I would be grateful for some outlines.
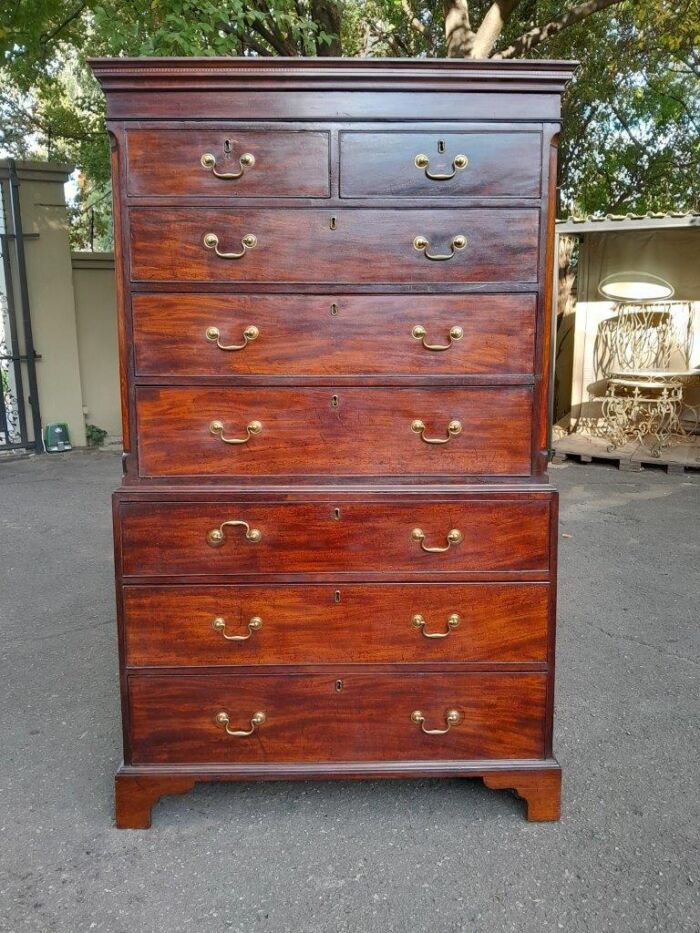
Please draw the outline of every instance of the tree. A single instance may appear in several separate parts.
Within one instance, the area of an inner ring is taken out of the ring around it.
[[[565,97],[561,147],[561,196],[564,211],[613,212],[697,209],[700,199],[700,0],[383,0],[136,0],[116,5],[97,0],[10,0],[0,12],[0,81],[0,147],[17,156],[37,155],[74,162],[82,171],[75,211],[75,237],[84,244],[89,238],[90,218],[98,243],[108,237],[109,170],[102,97],[84,62],[88,55],[281,55],[512,58],[525,56],[580,59],[581,66]]]

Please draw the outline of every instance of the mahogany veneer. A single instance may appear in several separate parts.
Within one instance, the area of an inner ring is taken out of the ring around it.
[[[113,164],[125,476],[113,503],[125,760],[116,777],[117,826],[149,827],[152,805],[163,795],[185,793],[196,781],[439,776],[481,777],[490,788],[511,788],[526,800],[528,819],[558,820],[561,773],[552,753],[557,498],[546,477],[554,185],[561,91],[573,71],[571,63],[249,59],[115,59],[91,63],[106,92]]]

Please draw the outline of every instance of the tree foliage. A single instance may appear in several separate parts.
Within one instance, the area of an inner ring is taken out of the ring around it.
[[[109,238],[109,164],[102,97],[86,65],[87,56],[120,55],[265,55],[411,57],[539,57],[579,59],[582,65],[565,98],[561,153],[561,192],[563,212],[635,212],[698,209],[700,198],[700,0],[404,0],[136,0],[115,4],[94,0],[8,0],[0,11],[0,146],[11,155],[62,160],[80,166],[80,185],[74,213],[76,242],[91,241],[99,245]]]

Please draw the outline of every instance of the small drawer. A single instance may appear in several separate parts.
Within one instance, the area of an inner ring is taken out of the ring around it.
[[[541,170],[542,154],[541,135],[537,132],[480,132],[476,131],[436,132],[342,132],[340,138],[340,189],[342,197],[428,197],[432,198],[485,197],[539,198],[541,193]]]
[[[123,588],[123,612],[127,666],[216,666],[360,663],[402,663],[467,662],[518,663],[546,661],[550,586],[543,583],[442,584],[385,584],[196,586],[148,586],[128,585]]]
[[[129,678],[131,764],[150,763],[439,760],[519,759],[544,757],[544,734],[547,675],[543,673],[379,674],[357,673],[340,668],[333,674],[295,675],[231,674],[132,674]]]
[[[535,295],[462,295],[274,296],[227,294],[136,294],[132,298],[136,373],[140,375],[173,376],[200,375],[214,376],[247,375],[294,376],[382,375],[411,376],[450,375],[531,375],[534,369]]]
[[[136,391],[139,473],[143,477],[190,476],[216,477],[301,475],[368,476],[393,475],[529,475],[531,471],[532,389],[528,387],[433,388],[267,388],[138,387]]]
[[[343,209],[216,209],[135,207],[130,211],[131,277],[136,282],[179,282],[322,283],[345,284],[401,283],[536,282],[538,269],[539,210],[531,208],[401,210]]]
[[[195,125],[180,129],[133,129],[127,131],[127,191],[130,196],[208,197],[256,198],[329,197],[329,134],[325,132],[299,131],[245,130],[223,126],[206,130]]]
[[[550,510],[552,496],[484,494],[476,498],[459,497],[453,500],[345,501],[340,490],[336,500],[264,503],[224,498],[201,503],[163,501],[121,502],[121,569],[125,576],[280,574],[381,574],[394,571],[409,575],[460,574],[466,578],[475,573],[526,571],[545,574],[549,572]]]

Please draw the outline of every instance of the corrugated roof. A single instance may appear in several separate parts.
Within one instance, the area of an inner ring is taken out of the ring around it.
[[[601,232],[618,229],[642,229],[671,227],[700,226],[700,212],[649,212],[645,214],[609,214],[596,216],[572,217],[556,220],[556,229],[558,233],[570,233]]]
[[[700,217],[700,212],[648,212],[645,214],[637,214],[631,213],[616,215],[611,213],[602,216],[588,215],[584,217],[573,217],[558,219],[556,223],[585,223],[590,222],[595,223],[602,222],[606,220],[611,221],[638,220],[647,218],[656,219],[695,217]]]

